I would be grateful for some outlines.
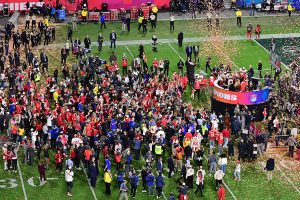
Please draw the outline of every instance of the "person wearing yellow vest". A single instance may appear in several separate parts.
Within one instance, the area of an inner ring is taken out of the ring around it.
[[[241,29],[242,25],[241,19],[242,15],[242,11],[238,9],[237,8],[236,14],[237,20],[237,24]]]
[[[139,16],[138,20],[139,26],[138,27],[138,31],[140,31],[141,26],[142,28],[144,16]]]
[[[162,145],[159,143],[155,145],[155,150],[156,158],[158,158],[162,155],[163,151]]]
[[[87,20],[88,11],[85,9],[84,8],[81,12],[82,17],[83,21],[84,22],[88,21]]]
[[[49,19],[47,17],[44,19],[44,23],[47,28],[49,27]]]
[[[289,18],[291,18],[292,11],[294,10],[293,6],[289,3],[287,7],[288,13]]]
[[[152,12],[155,16],[155,20],[157,23],[157,19],[158,7],[156,5],[153,5],[152,10]]]
[[[56,101],[57,103],[59,95],[57,91],[56,90],[53,94],[53,98],[55,102]]]
[[[104,174],[104,180],[106,188],[105,193],[105,194],[110,195],[111,195],[111,191],[110,187],[112,180],[112,175],[110,171],[111,170],[107,170]]]

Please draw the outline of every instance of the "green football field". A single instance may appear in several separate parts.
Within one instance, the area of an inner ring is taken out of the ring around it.
[[[3,171],[3,161],[0,161],[0,200],[23,199],[33,200],[46,199],[52,200],[72,199],[101,200],[106,199],[117,200],[119,193],[115,176],[112,185],[112,196],[105,196],[104,191],[103,172],[102,167],[103,158],[100,159],[100,173],[95,191],[89,187],[88,180],[83,170],[75,170],[73,197],[66,197],[66,186],[64,178],[64,174],[56,173],[54,163],[54,151],[52,155],[50,169],[45,173],[48,180],[44,185],[40,185],[38,177],[37,160],[35,160],[34,166],[28,166],[23,163],[23,151],[20,147],[19,152],[19,173],[8,173]],[[231,200],[300,200],[300,192],[296,188],[300,188],[300,181],[296,178],[295,173],[287,168],[280,170],[275,170],[273,181],[268,182],[263,168],[265,164],[266,156],[258,161],[249,163],[242,163],[241,182],[236,182],[233,177],[233,173],[236,159],[230,160],[225,178],[226,188],[226,199]],[[269,40],[265,40],[265,46],[262,39],[260,42],[263,46],[252,40],[239,40],[229,41],[222,40],[215,42],[192,42],[191,45],[198,44],[200,48],[200,65],[195,72],[205,71],[205,61],[208,56],[212,58],[212,65],[229,64],[236,70],[240,67],[248,68],[251,64],[256,71],[258,62],[262,60],[264,73],[270,73],[269,55],[263,47],[268,49]],[[137,31],[137,24],[133,24],[131,33],[121,33],[121,23],[107,23],[107,30],[102,30],[106,41],[113,28],[118,34],[118,40],[129,41],[128,45],[118,45],[114,51],[120,63],[122,56],[125,52],[130,62],[132,57],[138,55],[138,45],[131,45],[130,41],[139,40],[150,40],[153,34],[158,35],[159,39],[171,39],[175,40],[179,31],[183,31],[186,37],[209,37],[205,20],[195,21],[175,21],[175,32],[171,33],[168,30],[169,21],[159,22],[157,30],[142,34]],[[235,19],[221,19],[221,36],[244,36],[247,23],[262,25],[262,34],[271,34],[298,33],[300,26],[299,16],[295,16],[294,21],[288,21],[287,17],[259,17],[242,19],[245,28],[236,28]],[[158,43],[158,52],[152,52],[151,44],[145,44],[145,52],[148,58],[148,66],[154,58],[168,58],[170,62],[170,78],[174,71],[177,71],[177,63],[180,58],[186,59],[185,49],[186,43],[181,49],[175,42],[165,43]],[[194,194],[195,189],[189,191],[189,200],[201,199],[214,200],[218,198],[214,188],[214,181],[213,176],[209,176],[208,171],[205,179],[204,198]],[[74,38],[78,37],[82,40],[88,34],[95,43],[96,35],[100,32],[99,24],[88,24],[79,26],[79,32],[74,33]],[[50,67],[49,74],[53,72],[56,67],[61,74],[60,57],[60,49],[46,49],[49,59]],[[177,181],[180,177],[179,172],[171,179],[165,178],[164,194],[167,198],[171,192],[177,195]],[[107,60],[112,51],[108,46],[104,46],[102,51],[98,52],[96,47],[92,47],[92,54]],[[56,43],[63,43],[66,39],[66,31],[68,26],[60,25],[58,29]],[[202,94],[201,99],[192,102],[194,106],[209,108],[210,106],[206,95]],[[141,180],[140,180],[135,199],[141,200],[150,199],[156,199],[142,192]],[[135,169],[140,170],[144,164],[144,159],[138,162],[134,161]],[[67,62],[69,67],[77,60],[69,55]],[[190,101],[190,86],[184,96],[185,101]],[[203,168],[207,170],[207,164],[205,160]],[[115,175],[115,164],[112,168]],[[168,152],[163,160],[166,161]],[[167,177],[167,170],[163,174]]]

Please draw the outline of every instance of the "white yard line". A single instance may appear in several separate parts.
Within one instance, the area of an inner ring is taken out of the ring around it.
[[[125,46],[126,48],[131,55],[133,58],[134,56],[126,44]]]
[[[98,200],[97,199],[95,192],[90,183],[87,173],[83,164],[82,161],[80,161],[81,163],[82,168],[84,172],[89,185],[90,189],[92,192],[94,199],[94,200]]]
[[[169,42],[168,44],[171,48],[178,56],[180,59],[184,60],[180,55],[173,47]]]
[[[27,195],[24,183],[22,174],[21,169],[19,163],[19,161],[17,161],[17,165],[20,179],[21,180],[22,188],[24,196],[24,200],[25,200],[29,199],[27,197]],[[17,153],[19,149],[20,145],[18,145],[18,147],[16,151],[16,156],[18,157]]]
[[[300,191],[293,183],[286,175],[276,164],[276,167],[282,174],[286,179],[294,188],[300,195]]]
[[[270,53],[270,52],[256,40],[254,39],[252,39],[255,43],[265,50],[269,55]],[[281,63],[284,67],[290,71],[292,70],[288,67],[282,62]]]
[[[233,198],[234,200],[238,200],[237,199],[236,197],[230,188],[229,187],[223,179],[222,181],[223,183],[226,188],[229,192]],[[206,155],[204,155],[205,158],[208,162],[208,157],[207,159]]]

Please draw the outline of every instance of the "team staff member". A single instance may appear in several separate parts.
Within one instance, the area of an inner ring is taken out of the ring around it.
[[[155,16],[155,21],[157,21],[157,18],[158,8],[155,4],[152,8],[152,12]]]
[[[242,27],[241,16],[242,18],[242,11],[238,9],[237,9],[236,13],[237,21],[237,25],[240,27]]]
[[[106,190],[105,189],[105,194],[110,195],[111,195],[111,190],[110,188],[112,180],[112,175],[110,171],[111,170],[106,170],[106,172],[104,174],[104,179]]]
[[[88,12],[86,9],[83,9],[81,13],[83,21],[83,22],[87,22],[87,18]]]

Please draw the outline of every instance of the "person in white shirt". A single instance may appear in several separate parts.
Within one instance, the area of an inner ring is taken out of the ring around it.
[[[173,14],[171,14],[170,17],[170,31],[174,31],[174,28],[175,18]]]
[[[226,171],[226,167],[228,162],[227,159],[226,155],[224,154],[222,154],[219,161],[220,167],[224,174],[225,176]]]
[[[216,187],[215,190],[217,190],[222,182],[222,180],[224,176],[224,174],[222,170],[220,169],[216,171],[214,176],[215,180]]]
[[[152,12],[150,16],[151,28],[154,29],[156,28],[156,18],[154,14]]]
[[[72,167],[68,167],[65,172],[65,180],[67,184],[67,196],[71,196],[70,197],[72,196],[71,191],[73,187],[73,180],[74,172],[72,171]]]
[[[235,180],[240,181],[241,180],[240,176],[241,168],[240,162],[241,161],[237,160],[236,169],[235,167],[234,174]]]

